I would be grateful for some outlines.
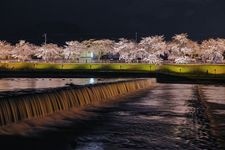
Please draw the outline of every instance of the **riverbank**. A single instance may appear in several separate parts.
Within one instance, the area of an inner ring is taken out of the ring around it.
[[[78,64],[68,63],[53,63],[55,64],[47,63],[0,63],[0,78],[11,77],[31,77],[29,78],[38,77],[44,77],[42,78],[49,77],[53,78],[62,77],[68,78],[75,77],[103,77],[107,78],[124,77],[133,77],[137,78],[142,77],[140,78],[146,77],[170,79],[177,78],[177,79],[198,82],[196,81],[224,82],[225,80],[225,65],[221,64],[222,65],[206,64],[184,64],[180,65],[176,64],[165,64],[159,65],[151,64],[129,63],[131,64],[119,63],[101,63],[97,64],[93,63]]]

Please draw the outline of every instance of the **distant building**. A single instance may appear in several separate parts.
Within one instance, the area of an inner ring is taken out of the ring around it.
[[[94,58],[94,53],[92,52],[84,52],[82,53],[81,54],[79,60],[80,63],[89,63],[93,62]]]

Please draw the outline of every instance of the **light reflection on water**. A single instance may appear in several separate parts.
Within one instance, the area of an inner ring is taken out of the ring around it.
[[[199,85],[164,84],[159,84],[156,88],[149,91],[142,95],[125,98],[127,101],[120,104],[106,107],[98,113],[101,117],[94,121],[102,122],[102,126],[96,127],[92,131],[79,136],[75,139],[77,146],[75,149],[84,150],[95,148],[97,144],[101,149],[178,149],[220,149],[221,144],[218,144],[219,138],[214,132],[213,123],[209,115],[209,110],[205,107],[203,103],[199,98],[199,93],[198,94]],[[212,98],[214,94],[219,94],[225,87],[219,87],[221,90],[214,90],[208,97]],[[211,87],[204,86],[203,91],[204,89],[206,93]],[[224,101],[220,98],[219,102]],[[199,90],[202,90],[201,86]]]
[[[5,79],[0,79],[0,91],[11,91],[25,89],[32,89],[45,88],[60,87],[65,86],[65,84],[71,83],[80,85],[87,84],[89,83],[90,79],[87,78],[87,79],[78,78],[70,79],[50,78],[14,78],[16,79],[11,78],[7,78]]]
[[[203,94],[204,98],[207,103],[208,108],[209,112],[209,117],[211,118],[211,122],[213,122],[213,127],[215,131],[215,132],[220,138],[220,142],[223,143],[224,148],[225,146],[225,86],[217,86],[210,85],[206,86],[201,86],[201,90]]]
[[[44,138],[40,142],[41,137],[28,142],[24,142],[28,149],[33,147],[33,142],[37,144],[37,149],[72,150],[91,150],[114,149],[129,149],[133,150],[140,149],[191,149],[222,149],[225,135],[225,86],[203,85],[181,84],[160,84],[155,88],[142,93],[138,93],[122,98],[123,101],[99,107],[92,107],[84,110],[84,113],[93,113],[95,117],[80,119],[81,128],[64,127],[58,128],[54,126],[47,126],[49,130],[54,130],[60,133],[60,134],[50,138]],[[26,79],[14,79],[9,87],[42,88],[50,86],[52,84],[56,86],[63,86],[67,83],[82,84],[90,84],[98,82],[105,82],[101,79],[35,79],[30,81]],[[65,124],[73,121],[69,119],[64,119]],[[5,88],[2,83],[0,79],[0,89]],[[62,141],[68,135],[68,141]],[[10,79],[6,79],[4,83],[7,83]],[[22,80],[26,83],[21,83]],[[16,136],[16,141],[19,139]]]
[[[121,79],[106,79],[88,78],[2,78],[4,79],[0,79],[0,92],[7,91],[11,91],[27,89],[36,89],[60,87],[66,86],[64,85],[68,84],[82,85],[99,83],[105,82],[109,82],[123,80]]]
[[[223,86],[218,86],[208,85],[206,86],[201,86],[201,88],[208,102],[221,104],[225,104],[225,87]]]

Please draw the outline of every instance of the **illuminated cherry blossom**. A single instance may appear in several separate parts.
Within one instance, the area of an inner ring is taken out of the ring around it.
[[[0,58],[1,60],[5,60],[10,59],[11,55],[11,52],[13,48],[13,46],[9,43],[5,41],[0,41],[0,55],[1,53]]]
[[[132,60],[134,60],[136,56],[137,44],[134,42],[133,41],[121,38],[119,42],[115,43],[113,51],[115,52],[113,53],[118,53],[120,54],[120,58],[119,59],[126,62],[132,62]]]
[[[12,58],[16,58],[19,61],[28,61],[32,59],[31,57],[35,54],[35,49],[36,51],[37,46],[34,45],[23,40],[20,41],[15,45],[11,52],[11,56]]]
[[[62,52],[62,55],[65,60],[75,60],[79,59],[80,56],[82,51],[83,51],[84,47],[83,44],[79,43],[81,42],[75,41],[70,41],[66,42],[66,44]]]
[[[153,53],[157,53],[159,54],[164,52],[164,50],[165,52],[167,48],[166,48],[167,46],[163,36],[150,36],[152,37],[148,37],[142,38],[142,39],[139,44],[140,47],[144,49],[148,52],[152,54]]]
[[[93,39],[87,40],[81,42],[75,41],[69,41],[62,47],[52,43],[39,46],[32,44],[22,40],[18,43],[16,45],[12,45],[4,41],[0,41],[0,57],[1,61],[7,61],[12,59],[20,61],[32,61],[36,58],[32,56],[37,56],[40,60],[51,62],[59,61],[64,62],[66,61],[75,62],[82,59],[80,58],[88,58],[92,60],[103,60],[107,62],[109,60],[118,60],[118,59],[122,62],[130,63],[134,62],[159,64],[162,63],[224,63],[225,51],[225,39],[220,38],[216,39],[211,39],[205,40],[201,42],[196,42],[189,39],[187,34],[183,33],[173,36],[171,41],[165,41],[164,36],[159,36],[159,35],[147,37],[143,37],[141,41],[139,42],[122,38],[115,42],[115,41],[108,39],[103,39],[97,40]]]
[[[61,56],[62,48],[58,47],[58,45],[50,43],[51,44],[45,44],[40,47],[37,49],[37,53],[35,54],[38,58],[42,58],[45,61],[55,61],[63,57]]]
[[[200,50],[199,44],[198,43],[193,41],[189,39],[188,40],[188,35],[184,33],[180,34],[178,34],[172,37],[172,41],[167,44],[167,47],[169,51],[169,55],[168,59],[173,62],[174,61],[176,62],[174,63],[183,62],[187,63],[190,62],[196,62],[196,57],[198,54]]]
[[[145,54],[144,61],[146,61],[150,63],[156,64],[157,62],[157,64],[162,62],[162,58],[160,56],[164,55],[164,54],[168,53],[167,50],[167,45],[165,41],[164,42],[164,37],[162,36],[150,36],[152,37],[148,37],[142,38],[142,39],[139,44],[139,47],[143,48],[147,52],[149,53],[147,54]]]
[[[100,60],[100,59],[102,56],[103,55],[113,51],[113,49],[114,41],[108,39],[96,40],[90,39],[92,40],[83,41],[82,44],[86,47],[86,51],[89,52],[93,53],[97,56],[98,60],[99,62]]]
[[[201,46],[201,50],[199,54],[201,57],[203,62],[206,63],[222,63],[224,59],[223,54],[225,51],[225,40],[221,39],[208,39],[210,40],[206,40],[202,42]]]

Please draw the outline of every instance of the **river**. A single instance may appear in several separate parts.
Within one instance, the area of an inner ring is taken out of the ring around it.
[[[67,84],[84,85],[91,84],[111,82],[123,80],[125,79],[110,79],[96,78],[3,78],[1,79],[0,80],[0,92],[11,91],[18,91],[32,89],[40,89],[51,88],[62,87],[66,85]],[[130,80],[128,79],[126,79],[126,80]]]
[[[155,88],[136,93],[122,98],[120,102],[107,104],[100,106],[89,107],[83,110],[78,119],[65,119],[62,127],[52,125],[47,127],[49,132],[39,134],[20,136],[1,136],[0,144],[8,149],[37,149],[47,150],[51,149],[56,150],[118,150],[154,149],[158,150],[165,149],[222,149],[224,148],[225,126],[225,85],[205,85],[183,84],[159,84]]]

